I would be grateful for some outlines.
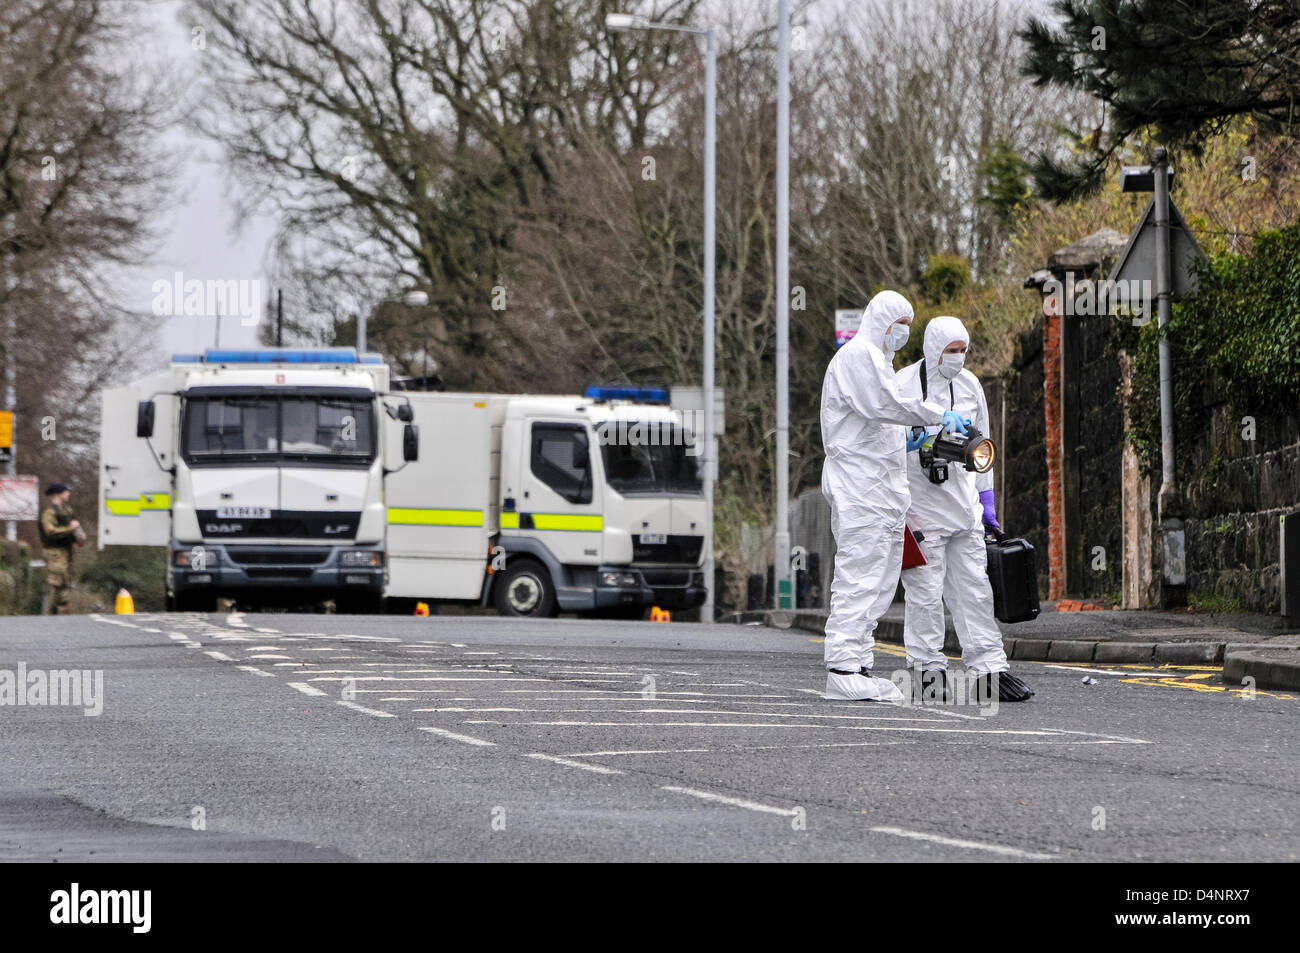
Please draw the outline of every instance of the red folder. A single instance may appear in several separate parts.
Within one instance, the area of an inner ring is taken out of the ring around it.
[[[910,528],[905,525],[904,544],[902,566],[903,570],[919,566],[926,565],[926,560]]]

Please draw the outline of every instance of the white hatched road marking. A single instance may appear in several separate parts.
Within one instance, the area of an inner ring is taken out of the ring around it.
[[[374,717],[380,717],[389,718],[396,717],[393,713],[378,710],[365,707],[355,702],[347,700],[340,700],[335,703]]]
[[[210,657],[220,661],[232,662],[236,660],[221,652],[213,650],[209,650],[204,653]]]
[[[739,807],[758,812],[771,813],[786,816],[794,816],[798,813],[796,809],[782,808],[696,789],[676,786],[661,786],[661,790],[687,795],[708,801]]]
[[[427,726],[419,726],[419,730],[471,745],[480,746],[496,746],[495,742],[485,740],[466,735],[453,732],[445,729]]]
[[[610,775],[620,775],[626,773],[620,770],[598,765],[592,765],[559,756],[537,753],[529,753],[527,757],[559,764],[563,766],[585,770],[594,773]]]
[[[308,684],[300,682],[289,682],[288,685],[293,688],[304,694],[314,696],[324,696],[326,693]]]
[[[268,672],[251,665],[237,665],[236,668],[254,674],[265,677],[274,677],[273,673]]]
[[[935,843],[947,846],[988,851],[988,852],[1025,859],[1038,860],[1059,860],[1059,855],[1034,852],[998,844],[991,844],[948,837],[895,827],[878,826],[870,828],[871,832]]]

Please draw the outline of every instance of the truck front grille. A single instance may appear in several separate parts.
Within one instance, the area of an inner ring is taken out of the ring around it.
[[[665,543],[648,544],[641,542],[640,535],[633,537],[633,563],[659,563],[694,564],[698,562],[703,544],[703,536],[675,535],[668,535]]]
[[[264,549],[244,550],[233,547],[227,547],[226,552],[232,561],[240,565],[256,565],[299,566],[323,564],[329,557],[330,549],[304,550],[269,550]]]

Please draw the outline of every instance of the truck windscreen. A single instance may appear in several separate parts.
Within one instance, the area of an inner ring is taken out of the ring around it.
[[[603,458],[607,479],[612,488],[623,494],[654,493],[699,493],[702,489],[696,446],[687,442],[677,428],[654,428],[659,439],[648,441],[631,438],[641,431],[635,427],[607,429],[611,439],[601,439]],[[629,439],[617,439],[617,435],[626,435]]]
[[[193,464],[240,461],[337,462],[367,462],[375,458],[374,411],[369,400],[320,396],[265,395],[249,396],[225,395],[187,399],[183,424],[185,459]]]

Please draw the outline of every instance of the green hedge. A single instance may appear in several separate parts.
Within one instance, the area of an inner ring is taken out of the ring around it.
[[[1300,228],[1300,224],[1257,234],[1251,255],[1225,253],[1214,257],[1202,270],[1199,292],[1174,305],[1167,330],[1173,360],[1175,420],[1184,427],[1193,422],[1209,398],[1226,400],[1231,413],[1260,417],[1293,412],[1300,400]],[[1149,471],[1160,469],[1160,439],[1158,329],[1154,319],[1142,328],[1126,327],[1117,341],[1134,355],[1132,403],[1133,415],[1130,437]]]

